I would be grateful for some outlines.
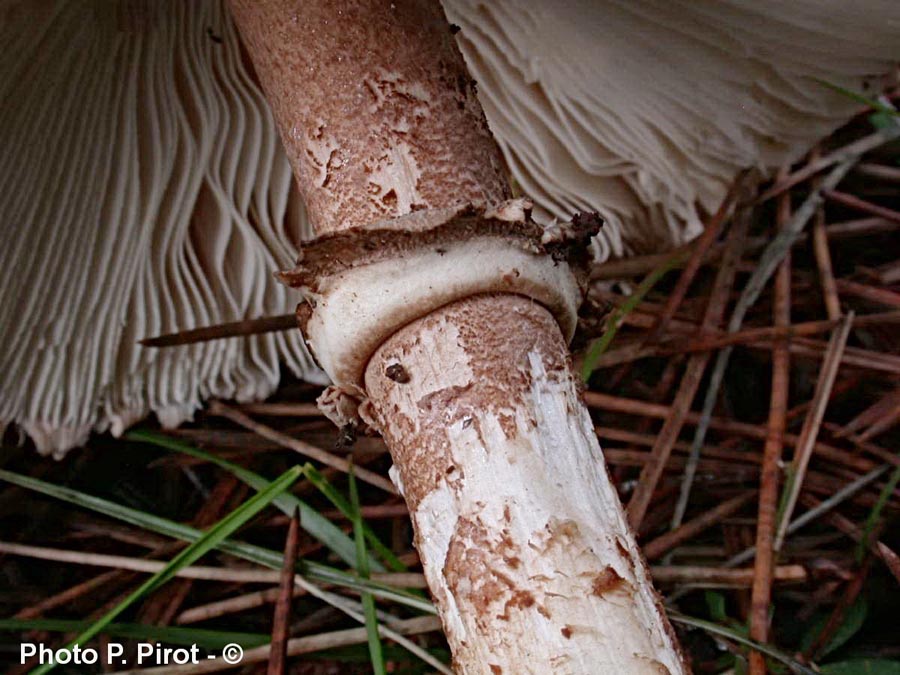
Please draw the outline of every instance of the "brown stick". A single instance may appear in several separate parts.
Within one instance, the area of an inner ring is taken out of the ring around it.
[[[864,440],[852,434],[843,437],[857,448],[888,464],[896,466],[900,466],[900,458],[894,452],[875,444],[870,441]],[[823,427],[831,433],[836,436],[841,429],[839,425],[827,422],[823,422]]]
[[[596,427],[595,430],[599,438],[621,441],[634,445],[653,446],[655,442],[656,436],[648,433],[640,433],[612,427]],[[753,453],[731,450],[727,448],[711,446],[704,448],[703,453],[705,457],[750,464],[761,464],[761,457]],[[674,444],[673,449],[682,453],[687,453],[690,448],[690,443],[679,441]]]
[[[193,583],[190,579],[180,579],[167,586],[166,591],[154,593],[142,607],[138,617],[141,623],[168,625],[177,614],[181,605],[191,590]],[[218,481],[193,520],[192,525],[200,530],[205,529],[215,523],[228,508],[229,502],[235,499],[242,500],[248,487],[231,474],[225,474]]]
[[[643,340],[645,344],[653,343],[666,331],[669,321],[673,318],[702,264],[704,258],[719,235],[743,183],[746,179],[746,172],[742,172],[735,180],[730,187],[718,209],[707,224],[703,232],[693,244],[691,254],[673,290],[668,296],[665,304],[654,325]]]
[[[650,541],[642,547],[645,557],[649,560],[654,560],[686,541],[737,512],[757,495],[755,490],[740,494],[724,502],[709,510],[704,511],[697,517],[686,522],[676,529],[668,532]]]
[[[812,238],[814,253],[818,269],[822,292],[828,318],[832,320],[838,320],[841,315],[840,302],[835,284],[833,269],[826,228],[824,207],[820,205],[817,210],[813,220]],[[819,152],[817,147],[815,153],[816,158]]]
[[[279,315],[238,321],[197,328],[143,339],[139,341],[142,346],[154,348],[163,348],[233,337],[254,335],[296,329],[296,315],[292,314]]]
[[[715,475],[724,481],[757,481],[759,464],[751,461],[739,462],[717,458],[704,458],[698,460],[697,469],[704,472]],[[616,466],[627,466],[644,467],[652,457],[649,452],[641,450],[625,449],[614,447],[608,447],[603,450],[609,464]],[[686,465],[686,459],[683,454],[671,456],[665,470],[678,474],[682,473]],[[673,492],[675,488],[668,488],[669,493]],[[648,530],[654,529],[644,527]]]
[[[314,403],[300,403],[292,402],[290,403],[257,403],[243,404],[239,406],[240,410],[248,414],[271,416],[304,417],[322,417],[323,414],[320,408]],[[296,321],[293,327],[296,328]]]
[[[775,343],[772,358],[772,378],[769,415],[760,478],[760,494],[756,535],[756,554],[751,598],[750,637],[762,643],[768,642],[769,624],[769,611],[774,563],[773,547],[779,479],[779,465],[783,448],[790,383],[788,345],[786,339]],[[776,328],[784,328],[790,325],[791,291],[791,254],[788,253],[776,272],[773,317]],[[777,216],[778,227],[783,227],[790,219],[790,197],[787,192],[778,197]],[[763,653],[753,650],[750,655],[750,675],[764,675],[766,671],[765,659]]]
[[[291,607],[294,594],[294,582],[295,570],[300,538],[300,513],[298,508],[292,515],[286,540],[284,552],[284,563],[282,568],[278,598],[276,602],[273,622],[270,659],[268,666],[267,675],[284,675],[286,667],[286,653],[290,632],[290,623]]]
[[[122,581],[127,574],[117,570],[103,573],[47,598],[32,606],[22,609],[13,616],[14,619],[34,619],[48,611],[77,599],[88,593],[98,589],[109,589],[117,581]]]
[[[590,276],[591,280],[613,280],[640,276],[657,268],[675,254],[680,252],[689,253],[695,243],[691,242],[669,252],[643,255],[603,262],[593,267]],[[900,224],[878,217],[871,217],[827,224],[826,232],[830,240],[870,235],[893,231],[899,228]],[[708,264],[718,259],[724,251],[724,244],[715,244],[704,257],[703,263]],[[769,242],[763,238],[750,238],[747,243],[746,253],[752,253],[761,250]],[[801,236],[793,243],[794,247],[806,244],[806,237]]]
[[[673,446],[679,435],[710,357],[709,353],[693,354],[690,358],[671,409],[671,416],[667,418],[652,451],[652,459],[643,469],[637,486],[627,506],[629,522],[635,530],[639,529]],[[727,251],[719,270],[701,326],[701,331],[711,330],[721,322],[734,279],[737,263],[740,258],[744,236],[749,225],[749,213],[745,211],[738,216],[729,237]]]
[[[263,591],[257,591],[215,602],[190,608],[184,611],[175,618],[175,623],[182,625],[194,623],[257,607],[270,602],[274,602],[280,597],[280,587],[276,587]],[[299,589],[299,593],[306,592]]]
[[[655,270],[678,254],[684,254],[686,260],[696,243],[691,242],[667,252],[650,254],[611,260],[595,265],[591,270],[590,276],[591,280],[613,280],[641,276]],[[707,263],[720,257],[724,248],[720,245],[716,245],[703,257],[703,262]]]
[[[900,227],[900,224],[882,218],[874,217],[855,219],[826,225],[826,232],[830,240],[841,239],[853,237],[881,234],[894,231]]]
[[[755,571],[751,568],[734,568],[730,569],[718,567],[684,566],[654,566],[652,570],[654,579],[657,583],[711,584],[724,586],[747,587],[752,583]],[[776,567],[773,571],[773,577],[774,581],[801,583],[806,581],[808,576],[804,567],[800,565],[784,565]]]
[[[787,489],[784,508],[775,536],[773,547],[777,552],[781,548],[791,516],[799,494],[814,447],[835,380],[840,362],[853,321],[853,312],[845,316],[844,324],[836,330],[832,336],[817,382],[813,399],[814,403],[804,422],[792,462],[790,478],[791,482]]]
[[[853,142],[826,155],[808,163],[805,167],[776,181],[772,186],[760,195],[757,201],[762,202],[777,196],[794,186],[810,178],[816,174],[830,167],[840,163],[850,157],[861,155],[883,144],[887,139],[885,133],[880,131]]]
[[[241,412],[222,403],[214,400],[209,403],[209,413],[226,418],[254,432],[260,436],[275,442],[300,454],[345,473],[349,473],[350,467],[346,460],[298,439],[294,438],[256,421]],[[397,494],[397,490],[390,481],[367,469],[354,467],[354,475],[360,480],[393,494]]]
[[[701,351],[750,342],[756,339],[774,338],[788,336],[813,335],[831,329],[838,319],[826,321],[814,321],[797,324],[787,328],[757,328],[711,337],[706,340],[697,339],[683,345],[619,349],[604,355],[598,362],[598,368],[649,356],[662,356],[685,351]],[[143,339],[139,342],[146,347],[159,348],[170,347],[228,338],[291,330],[296,328],[296,315],[288,314],[214,325]],[[814,245],[822,276],[823,292],[830,317],[839,306],[838,290],[889,306],[900,307],[900,294],[847,280],[836,280],[826,272],[826,261],[822,246],[827,247],[827,235],[840,226],[858,223],[866,225],[868,221],[852,221],[821,228],[814,227]],[[638,257],[607,263],[595,269],[604,271],[599,275],[594,275],[596,279],[621,278],[644,273],[653,261],[668,259],[666,255]],[[900,316],[896,311],[870,315],[871,322],[894,321]],[[708,251],[703,258],[704,263],[722,254],[722,246]],[[868,318],[864,315],[857,318],[859,325]],[[690,250],[693,244],[684,249]]]
[[[606,368],[642,358],[668,356],[690,352],[710,351],[731,345],[760,343],[765,340],[781,340],[811,336],[826,332],[836,327],[840,321],[818,320],[783,326],[770,326],[746,329],[733,333],[715,333],[711,335],[704,335],[697,331],[690,337],[674,336],[668,337],[658,345],[645,347],[639,342],[632,343],[606,353],[597,360],[596,368]],[[858,316],[854,322],[854,326],[876,325],[900,323],[900,310]],[[640,310],[629,315],[627,322],[643,327],[649,323]],[[875,358],[882,369],[895,367],[893,360],[885,360],[882,354]],[[847,362],[871,365],[867,352]],[[672,327],[682,334],[687,327],[676,321]],[[643,307],[644,312],[649,308]]]
[[[859,198],[850,194],[835,190],[824,190],[823,194],[827,200],[840,204],[867,214],[885,219],[895,223],[900,223],[900,212],[894,210]]]
[[[900,308],[900,293],[884,288],[878,288],[868,285],[844,279],[837,279],[835,283],[838,291],[848,295],[852,295],[869,301],[896,308]]]
[[[843,622],[846,612],[859,596],[863,589],[863,584],[871,568],[872,556],[866,556],[859,568],[854,575],[828,619],[824,627],[806,653],[806,655],[814,659],[818,658],[821,651],[829,642]]]
[[[856,440],[864,442],[885,431],[900,419],[900,388],[896,388],[882,397],[874,404],[867,408],[835,433],[835,437],[850,437],[865,428],[863,432],[856,436]]]
[[[882,285],[886,286],[900,282],[900,260],[895,260],[875,268],[865,268],[861,270],[868,276],[872,278]]]
[[[900,168],[876,163],[860,163],[854,170],[855,173],[865,176],[894,183],[900,183]]]
[[[293,638],[289,641],[287,647],[287,656],[294,656],[366,642],[368,635],[366,626]],[[180,666],[175,669],[171,665],[146,669],[138,672],[150,675],[183,675],[216,672],[233,669],[235,666],[222,659],[202,661],[195,665]],[[398,621],[392,626],[395,632],[402,635],[413,635],[441,630],[440,618],[433,616],[420,616]],[[271,645],[266,645],[244,651],[241,665],[246,666],[266,661],[270,657]],[[120,671],[118,675],[132,675],[135,671]]]
[[[896,580],[900,583],[900,556],[880,540],[870,540],[864,543],[871,552],[882,560]],[[831,511],[825,515],[824,519],[845,535],[857,542],[863,542],[864,532],[853,522],[836,511]],[[800,497],[801,503],[807,508],[814,508],[820,505],[823,501],[808,493],[803,493]]]
[[[289,314],[231,323],[221,324],[144,339],[140,341],[143,346],[157,348],[183,345],[206,341],[271,332],[292,330],[296,328],[296,315]],[[814,335],[831,329],[838,322],[834,321],[813,321],[795,324],[787,329],[771,327],[757,328],[711,337],[704,341],[697,339],[693,342],[670,347],[647,348],[634,358],[652,355],[660,356],[683,351],[700,351],[762,339],[799,335]],[[245,404],[242,409],[253,409],[260,414],[281,415],[292,415],[291,407],[296,406],[298,415],[313,415],[315,406],[302,404],[285,404],[284,412],[274,412],[280,404],[263,404]],[[865,323],[894,322],[900,319],[900,311],[857,316],[857,326]],[[877,299],[900,307],[900,298],[888,291],[889,295],[878,295]],[[842,280],[835,282],[848,287],[859,288],[862,284]],[[601,368],[607,363],[603,356],[598,363]],[[865,288],[875,292],[882,290],[869,287]],[[628,277],[627,272],[617,276]],[[273,411],[263,412],[264,407]],[[648,303],[641,310],[646,311]]]
[[[854,347],[846,347],[842,353],[840,366],[852,366],[858,368],[889,373],[893,375],[900,375],[900,356]],[[795,354],[820,358],[826,354],[828,349],[827,343],[802,337],[798,337],[790,342],[790,351]]]
[[[613,396],[599,392],[587,391],[583,395],[588,406],[634,415],[648,416],[665,420],[670,416],[670,406],[649,403],[639,400]],[[873,469],[876,464],[864,458],[849,456],[846,451],[824,443],[816,442],[814,446],[815,451],[823,457],[852,468],[856,471],[863,473]],[[725,432],[732,433],[764,441],[767,437],[767,431],[762,427],[734,420],[713,416],[710,420],[710,428]],[[784,442],[791,446],[796,446],[800,438],[795,434],[785,433]],[[700,417],[698,413],[690,412],[685,417],[686,423],[697,424]]]
[[[755,335],[762,339],[800,336],[825,332],[837,326],[840,321],[817,320],[795,324],[787,329],[771,326],[746,329],[732,333],[714,332],[707,337],[711,347],[733,344],[734,336],[741,335],[746,337],[736,342],[746,342]],[[671,342],[689,344],[691,340],[699,341],[698,333],[699,321],[692,315],[682,311],[677,318],[672,318],[669,335],[665,337],[664,347],[668,348]],[[661,305],[645,298],[624,320],[625,324],[638,328],[650,329],[662,309]],[[891,310],[882,312],[859,314],[854,321],[855,326],[875,326],[885,323],[897,323],[900,319],[900,310]],[[626,296],[599,289],[593,289],[594,295],[603,301],[619,307],[627,300]],[[855,288],[853,293],[863,297],[868,293],[885,290],[840,279],[835,282],[847,289]],[[900,293],[892,296],[874,296],[867,298],[874,301],[877,297],[890,305],[900,301]],[[670,352],[666,349],[660,353],[666,355]]]

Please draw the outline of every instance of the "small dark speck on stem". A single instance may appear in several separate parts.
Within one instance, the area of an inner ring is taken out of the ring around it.
[[[408,373],[402,365],[398,363],[394,363],[387,367],[385,371],[385,376],[393,381],[401,384],[410,382],[410,377]]]

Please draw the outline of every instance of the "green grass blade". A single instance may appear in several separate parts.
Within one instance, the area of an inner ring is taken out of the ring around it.
[[[306,464],[303,468],[304,476],[346,517],[352,521],[353,515],[352,505],[329,483],[326,477],[310,464]],[[391,570],[398,572],[406,572],[407,568],[388,547],[384,545],[364,520],[362,524],[365,538],[369,543],[376,555],[382,559]]]
[[[329,520],[316,510],[292,494],[286,493],[278,496],[273,504],[290,517],[298,508],[300,511],[302,528],[335,553],[341,559],[352,567],[356,567],[356,549],[353,541]],[[152,431],[140,429],[124,434],[126,439],[145,443],[184,454],[212,463],[229,472],[242,481],[258,491],[264,490],[270,484],[267,479],[243,467],[195,447],[189,444]],[[385,569],[376,561],[371,563],[378,572]]]
[[[68,488],[0,469],[0,479],[26,489],[34,491],[162,535],[193,543],[203,535],[201,530]],[[324,583],[337,585],[360,592],[367,591],[378,597],[400,603],[427,614],[437,614],[434,606],[420,595],[368,580],[361,579],[357,576],[314,561],[301,561],[298,565],[298,571],[311,579]],[[218,549],[231,555],[280,571],[283,566],[283,553],[242,542],[224,540],[217,545]]]
[[[364,613],[368,639],[370,658],[375,675],[385,675],[386,671],[379,631],[378,621],[373,596],[369,593],[363,593],[361,597]],[[361,578],[367,579],[370,573],[366,548],[366,543],[359,501],[358,491],[352,465],[349,474],[349,487],[351,503],[351,516],[359,564],[357,570]]]
[[[99,619],[92,624],[65,647],[69,650],[76,645],[84,645],[99,633],[119,615],[137,601],[159,588],[174,577],[179,570],[195,562],[256,515],[301,476],[301,467],[292,467],[273,482],[266,490],[259,492],[212,527],[197,540],[178,554],[162,569],[148,579],[121,602]],[[52,662],[36,668],[33,675],[42,675],[56,667]]]
[[[873,658],[859,658],[840,662],[827,664],[822,666],[821,671],[822,675],[900,675],[900,661],[889,660]]]
[[[683,264],[688,259],[690,252],[681,251],[671,256],[644,278],[632,294],[625,301],[622,305],[611,313],[606,323],[607,327],[602,336],[591,345],[587,353],[583,364],[581,373],[583,381],[588,382],[600,358],[608,349],[624,320],[640,303],[647,294],[665,274]]]
[[[818,78],[813,78],[816,82],[850,99],[867,106],[880,113],[894,117],[900,117],[900,112],[876,100],[825,80]]]
[[[780,531],[786,512],[790,494],[793,490],[793,486],[796,479],[796,474],[791,463],[784,468],[784,483],[780,494],[775,518],[776,532]]]
[[[857,562],[861,562],[868,547],[874,533],[880,524],[882,512],[897,487],[900,482],[900,465],[897,465],[891,473],[890,477],[881,491],[875,503],[866,520],[864,527],[863,535],[857,546],[856,555]]]
[[[821,647],[814,656],[824,658],[838,649],[851,639],[860,631],[868,616],[868,603],[864,596],[860,596],[845,612],[842,623],[836,629],[827,643]],[[806,630],[801,639],[799,650],[803,653],[811,653],[813,647],[828,624],[831,616],[830,611],[817,616]]]
[[[782,663],[794,672],[803,675],[818,675],[817,671],[797,661],[787,654],[767,644],[757,642],[747,637],[736,630],[711,622],[670,611],[668,615],[671,621],[704,630],[709,633],[722,637],[760,652]]]
[[[188,645],[196,644],[202,648],[210,650],[220,650],[230,643],[236,643],[245,648],[257,647],[270,643],[271,636],[267,634],[224,631],[175,626],[162,626],[127,623],[109,623],[102,632],[107,635],[129,639],[135,639],[147,642],[154,641],[178,645]],[[21,632],[33,630],[68,633],[79,633],[91,626],[89,621],[49,619],[20,620],[16,619],[0,619],[0,631]]]

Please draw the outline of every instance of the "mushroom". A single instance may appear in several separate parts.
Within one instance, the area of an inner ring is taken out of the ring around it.
[[[893,48],[885,38],[891,21],[850,14],[841,26],[797,8],[774,23],[757,9],[725,4],[676,8],[606,3],[516,12],[511,4],[451,6],[501,146],[495,145],[449,26],[436,2],[234,1],[235,14],[275,114],[288,157],[280,153],[273,122],[228,18],[216,2],[117,5],[119,12],[85,17],[82,4],[6,2],[0,30],[11,46],[0,62],[7,154],[2,195],[4,289],[16,302],[4,303],[0,422],[16,421],[46,451],[67,449],[95,427],[120,430],[153,409],[165,424],[179,423],[209,395],[260,398],[277,385],[279,356],[307,378],[317,372],[295,333],[148,354],[133,345],[137,336],[285,308],[288,292],[262,282],[311,234],[288,168],[292,165],[318,238],[305,244],[297,267],[282,274],[307,300],[298,313],[306,338],[332,383],[328,405],[382,431],[396,463],[391,475],[409,503],[423,565],[460,672],[528,672],[551,664],[573,671],[686,672],[677,646],[610,481],[567,354],[585,270],[584,245],[599,223],[588,214],[545,229],[539,222],[597,209],[612,221],[597,254],[670,246],[697,231],[700,210],[711,210],[734,171],[749,163],[780,164],[837,123],[851,103],[821,112],[819,105],[838,96],[814,83],[813,76],[847,81],[888,69]],[[538,223],[527,199],[514,200],[504,174],[501,150],[519,184],[536,198]],[[823,37],[834,53],[847,55],[836,74],[820,67]],[[593,24],[612,25],[605,43],[582,45]],[[780,67],[780,45],[790,44],[790,66]]]
[[[34,440],[40,452],[61,455],[96,429],[118,432],[153,411],[167,427],[189,419],[208,396],[249,400],[266,397],[278,384],[281,366],[306,379],[325,382],[295,331],[155,351],[138,346],[141,337],[291,310],[295,299],[270,276],[295,260],[300,242],[312,235],[268,106],[241,51],[230,16],[220,0],[138,2],[1,0],[0,35],[7,48],[0,60],[0,133],[5,148],[0,195],[0,268],[5,301],[0,306],[0,427],[14,423]],[[515,181],[533,201],[535,221],[566,220],[577,211],[598,211],[607,223],[594,241],[597,258],[672,247],[699,233],[701,213],[715,210],[737,170],[752,164],[772,169],[797,156],[847,118],[856,104],[816,82],[816,77],[859,91],[889,71],[900,56],[896,35],[899,9],[892,0],[867,0],[865,12],[841,2],[765,3],[533,2],[449,0],[444,4],[471,72],[479,84],[479,99]]]
[[[588,243],[599,228],[599,218],[581,214],[567,227],[543,228],[531,220],[528,200],[512,200],[501,162],[450,27],[436,0],[362,0],[351,4],[324,0],[231,0],[234,16],[268,97],[318,238],[304,245],[297,267],[281,277],[304,293],[297,317],[310,347],[333,382],[332,391],[358,401],[359,419],[383,435],[395,462],[390,474],[409,505],[420,559],[459,673],[526,673],[553,667],[569,672],[686,673],[674,636],[608,475],[566,346],[574,330]]]

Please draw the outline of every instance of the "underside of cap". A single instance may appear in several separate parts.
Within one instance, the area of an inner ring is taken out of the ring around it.
[[[58,454],[85,441],[91,429],[111,429],[116,434],[154,412],[166,426],[188,420],[208,396],[257,401],[275,391],[283,366],[298,375],[324,382],[296,331],[158,350],[136,344],[143,337],[238,319],[290,312],[297,303],[291,292],[271,278],[273,271],[294,262],[300,240],[311,234],[266,102],[241,56],[237,33],[219,2],[28,2],[2,6],[0,67],[0,285],[0,427],[14,421],[33,439],[41,452]]]
[[[159,350],[141,348],[142,337],[292,310],[299,298],[272,278],[272,272],[290,266],[310,231],[269,108],[242,54],[232,22],[218,0],[135,2],[1,0],[0,13],[0,211],[0,426],[15,423],[33,438],[42,452],[59,454],[85,440],[92,429],[120,431],[154,411],[167,426],[188,419],[208,396],[262,399],[278,385],[281,364],[303,378],[323,380],[296,331]],[[892,0],[868,0],[861,6],[839,0],[675,2],[592,0],[565,3],[451,0],[444,4],[478,86],[479,97],[516,182],[535,201],[535,219],[543,223],[581,211],[599,211],[607,223],[596,240],[598,257],[671,247],[699,232],[701,212],[714,210],[736,172],[749,164],[772,168],[799,156],[848,117],[859,105],[819,84],[817,77],[859,92],[900,60],[900,5]]]
[[[657,252],[664,243],[684,242],[700,233],[704,213],[714,213],[737,173],[752,166],[769,173],[788,161],[795,161],[855,112],[860,104],[822,84],[822,80],[858,92],[879,92],[900,58],[900,4],[894,0],[790,0],[569,0],[565,2],[506,0],[445,0],[448,19],[462,28],[457,35],[493,133],[521,190],[536,203],[535,218],[565,218],[575,211],[598,211],[606,224],[596,242],[599,258]]]

